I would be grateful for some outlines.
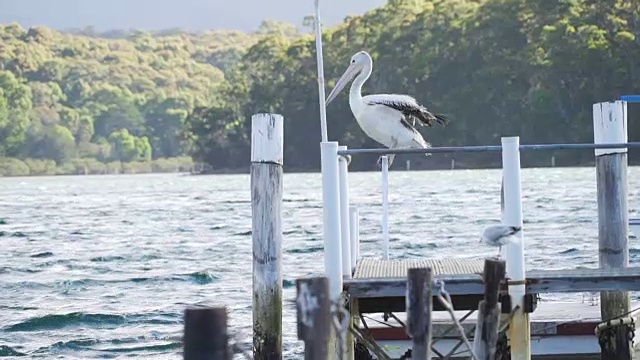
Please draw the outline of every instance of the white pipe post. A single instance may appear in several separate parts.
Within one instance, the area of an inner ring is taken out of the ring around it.
[[[600,268],[606,269],[627,267],[629,262],[628,239],[628,217],[627,148],[618,148],[614,149],[595,149],[595,157],[597,188],[599,255]],[[627,104],[623,101],[597,103],[593,105],[594,143],[626,143],[628,138],[627,131]],[[604,291],[600,293],[601,299],[601,317],[604,321],[626,315],[630,309],[629,293],[620,291]],[[626,336],[623,328],[610,341],[603,349],[603,358],[626,359],[630,351],[629,346],[613,345],[629,343],[623,339],[620,343],[614,340],[619,336]],[[612,354],[608,353],[610,349],[614,349],[616,353]]]
[[[349,197],[348,194],[348,159],[344,156],[339,156],[339,175],[340,197],[340,215],[341,237],[342,277],[350,280],[352,276],[350,231]],[[347,150],[347,146],[339,146],[339,150]]]
[[[352,206],[349,208],[350,214],[350,236],[351,250],[350,248],[351,256],[351,272],[355,271],[355,267],[356,267],[359,256],[359,211],[357,207]]]
[[[388,156],[381,156],[382,180],[381,188],[382,194],[382,226],[383,248],[383,256],[384,260],[389,260],[389,239],[388,216],[388,166]]]
[[[342,280],[342,253],[340,217],[340,199],[338,146],[338,142],[321,142],[322,187],[323,211],[324,265],[325,263],[325,273],[329,281],[329,294],[331,302],[339,306],[344,306],[341,301],[342,297],[343,284]],[[336,335],[335,329],[332,327],[329,344],[330,354],[334,354],[335,358],[343,358],[338,356],[340,347],[338,342],[340,339]]]
[[[530,325],[529,314],[523,310],[526,292],[525,281],[524,242],[523,228],[517,235],[517,241],[510,243],[506,246],[507,272],[510,282],[514,285],[509,285],[508,290],[511,297],[512,307],[520,307],[511,319],[509,329],[509,335],[511,347],[511,360],[531,360],[530,337]],[[502,137],[502,152],[504,195],[504,204],[503,221],[504,225],[522,227],[523,225],[519,145],[519,137]]]
[[[320,13],[319,0],[315,0],[315,28],[317,60],[317,69],[319,93],[320,116],[321,124],[321,136],[322,142],[327,142],[328,140],[326,114],[326,103],[325,94],[323,62],[322,39],[322,31]]]
[[[252,229],[253,257],[253,351],[254,359],[282,359],[282,212],[283,190],[283,116],[275,114],[254,114],[252,118],[251,161]]]

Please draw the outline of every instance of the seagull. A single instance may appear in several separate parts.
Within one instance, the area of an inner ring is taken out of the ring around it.
[[[500,257],[501,249],[502,246],[508,243],[513,242],[513,236],[514,236],[521,231],[521,227],[501,225],[492,225],[485,228],[481,237],[480,242],[485,242],[490,245],[499,247],[498,258]]]
[[[373,63],[371,56],[365,51],[361,51],[352,56],[350,64],[329,95],[326,101],[327,105],[334,100],[347,83],[355,77],[350,89],[349,104],[354,117],[365,134],[374,140],[390,149],[405,148],[430,148],[431,146],[415,128],[416,122],[422,126],[432,126],[435,122],[445,126],[449,121],[442,115],[432,113],[417,102],[415,98],[407,95],[389,94],[379,94],[362,96],[362,87],[371,75]],[[390,154],[388,165],[390,167],[396,154]],[[380,157],[377,165],[381,165],[381,157]],[[432,155],[426,152],[426,156]]]

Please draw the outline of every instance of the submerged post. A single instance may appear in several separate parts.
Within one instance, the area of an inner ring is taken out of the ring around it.
[[[296,282],[297,295],[296,299],[297,317],[297,327],[298,339],[303,340],[305,344],[304,360],[328,360],[328,342],[330,337],[331,327],[331,311],[329,295],[329,283],[327,277],[317,277],[306,279],[297,279]]]
[[[253,262],[253,354],[255,360],[277,360],[282,359],[282,226],[283,172],[283,116],[275,114],[257,114],[252,117],[251,174]]]
[[[407,308],[407,333],[412,339],[412,359],[419,360],[431,360],[431,342],[432,336],[431,332],[432,295],[432,270],[429,268],[412,268],[408,270],[407,283],[406,310]]]
[[[198,360],[202,359],[219,360],[231,360],[232,357],[228,345],[227,322],[227,314],[225,308],[187,308],[184,313],[183,360]]]
[[[531,360],[530,335],[530,324],[529,315],[525,308],[525,301],[526,289],[525,285],[524,248],[523,229],[516,234],[517,241],[506,244],[507,272],[510,282],[508,289],[511,299],[512,308],[519,307],[510,320],[509,333],[512,360]],[[523,227],[520,167],[519,137],[502,137],[502,146],[503,178],[504,198],[503,225]]]
[[[505,279],[506,265],[503,260],[489,259],[485,259],[484,268],[484,287],[485,285],[484,299],[480,301],[478,309],[478,315],[473,344],[473,351],[478,360],[494,360],[498,338],[500,309],[498,301],[501,282]]]
[[[381,183],[382,201],[382,227],[383,249],[383,259],[388,260],[389,258],[389,239],[388,216],[388,182],[389,184],[388,175],[388,171],[389,165],[387,156],[382,156],[381,159],[382,181]]]
[[[342,306],[342,292],[343,288],[342,269],[342,251],[340,217],[339,167],[338,152],[338,142],[321,142],[322,187],[323,211],[324,264],[325,266],[325,273],[329,281],[329,296],[332,303]],[[329,353],[338,355],[340,347],[336,336],[336,332],[332,328],[329,341]]]
[[[352,269],[351,260],[350,221],[348,187],[348,158],[345,156],[339,156],[339,176],[340,198],[340,215],[341,237],[342,277],[348,279],[352,277],[351,267]],[[346,150],[348,146],[339,146],[339,150]]]
[[[595,158],[597,186],[599,257],[600,268],[624,268],[628,266],[629,259],[628,244],[628,228],[627,149],[622,147],[617,149],[595,149]],[[627,143],[627,104],[623,101],[595,103],[593,109],[594,143]],[[630,300],[628,292],[605,291],[600,293],[601,301],[601,319],[605,321],[624,316],[630,311]],[[630,342],[625,337],[627,324],[620,326],[615,336],[608,337],[603,346],[602,359],[630,359]],[[623,335],[626,339],[615,339]]]

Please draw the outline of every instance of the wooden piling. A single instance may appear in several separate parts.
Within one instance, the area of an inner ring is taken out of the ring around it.
[[[597,188],[599,252],[599,263],[601,268],[626,268],[629,262],[628,239],[627,173],[627,149],[622,147],[617,149],[595,149],[595,157]],[[626,102],[620,101],[593,104],[594,143],[627,143],[627,113]],[[601,316],[603,321],[613,319],[627,314],[630,308],[630,300],[628,292],[605,291],[600,293],[601,301]],[[611,344],[604,344],[603,348],[617,349],[614,353],[608,354],[602,353],[602,359],[629,359],[623,354],[630,354],[630,342],[623,339],[617,341],[615,336],[611,336],[608,340]],[[617,335],[626,333],[623,328]],[[624,349],[618,345],[626,342]]]
[[[282,231],[282,213],[281,209],[283,193],[283,117],[276,114],[257,114],[252,117],[251,181],[252,211],[253,271],[253,355],[255,360],[278,360],[282,359]]]
[[[297,328],[298,338],[304,341],[305,345],[304,360],[327,360],[329,353],[329,341],[331,333],[331,312],[329,290],[329,280],[325,277],[314,277],[316,278],[300,279],[296,279],[297,298],[296,296],[297,319]]]
[[[494,360],[498,338],[500,307],[498,303],[499,297],[499,291],[501,283],[505,278],[506,272],[506,264],[504,260],[490,259],[485,259],[484,270],[484,285],[485,287],[484,298],[479,304],[478,315],[473,344],[473,351],[478,360]]]
[[[431,327],[431,318],[433,296],[432,295],[432,272],[430,268],[412,268],[408,270],[406,306],[407,310],[407,333],[412,339],[412,359],[417,360],[427,360],[431,359],[431,340],[432,336]]]
[[[185,310],[184,317],[183,360],[231,360],[231,354],[228,347],[227,322],[227,314],[225,308],[190,308]]]

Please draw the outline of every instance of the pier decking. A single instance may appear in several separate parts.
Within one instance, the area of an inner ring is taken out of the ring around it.
[[[478,306],[483,297],[484,287],[482,276],[484,260],[467,258],[386,260],[371,258],[362,258],[357,261],[352,278],[344,280],[344,290],[349,296],[353,314],[365,322],[368,333],[380,346],[386,346],[388,355],[397,360],[412,344],[404,328],[397,320],[406,318],[407,271],[411,268],[424,267],[432,269],[434,278],[442,280],[456,310],[456,316],[463,325],[469,338],[473,337]],[[570,303],[547,303],[537,304],[536,299],[540,293],[593,292],[605,290],[640,291],[640,267],[621,269],[601,269],[539,270],[526,272],[527,297],[531,302],[532,357],[553,356],[559,358],[570,355],[591,356],[598,354],[600,350],[594,330],[600,321],[600,306],[592,300]],[[440,354],[456,354],[453,358],[469,356],[461,342],[457,331],[449,331],[453,323],[449,315],[438,301],[433,301],[433,349]],[[508,318],[509,306],[504,306],[509,299],[506,283],[500,291],[503,307],[503,319]],[[638,314],[637,310],[627,315],[637,321]],[[633,302],[632,309],[640,307],[640,302]]]

